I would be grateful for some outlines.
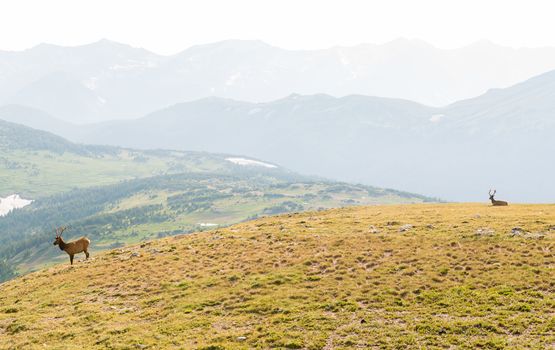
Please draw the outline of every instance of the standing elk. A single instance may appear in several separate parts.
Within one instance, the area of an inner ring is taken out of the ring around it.
[[[496,195],[496,190],[493,190],[493,194],[490,188],[489,194],[489,198],[491,201],[493,206],[507,206],[508,204],[509,203],[505,201],[495,200],[494,197],[495,193]]]
[[[85,253],[87,259],[89,258],[89,254],[88,249],[90,242],[89,238],[83,237],[79,238],[78,240],[66,243],[62,237],[63,232],[68,228],[66,227],[60,227],[56,229],[55,228],[56,236],[55,240],[53,244],[58,245],[60,249],[64,251],[69,255],[70,259],[71,265],[73,265],[74,255],[83,252]]]

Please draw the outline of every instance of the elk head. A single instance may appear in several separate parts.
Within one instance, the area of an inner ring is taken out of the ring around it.
[[[66,230],[67,230],[68,227],[64,226],[57,228],[55,230],[56,235],[55,240],[53,243],[55,245],[59,245],[62,241],[63,243],[62,236],[63,232]]]
[[[496,190],[493,190],[493,194],[491,189],[490,188],[489,193],[489,198],[492,202],[494,199],[494,195],[496,194]]]

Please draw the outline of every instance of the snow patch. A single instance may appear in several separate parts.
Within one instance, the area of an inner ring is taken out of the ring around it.
[[[244,158],[237,158],[233,157],[235,158],[226,158],[226,160],[231,162],[235,164],[246,166],[260,166],[268,168],[277,168],[277,166],[271,164],[258,161]]]
[[[14,194],[4,198],[0,198],[0,217],[7,215],[9,213],[15,209],[19,209],[29,205],[34,201],[30,200],[22,199],[18,194]]]
[[[201,227],[214,227],[219,226],[218,224],[212,223],[199,223],[198,225]]]
[[[435,123],[440,122],[442,118],[446,117],[445,116],[444,114],[435,114],[437,115],[432,115],[429,120],[430,122]]]

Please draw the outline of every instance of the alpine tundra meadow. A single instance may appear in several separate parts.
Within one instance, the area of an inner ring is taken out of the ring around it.
[[[549,1],[487,1],[237,0],[233,1],[121,0],[26,0],[0,2],[0,155],[0,349],[185,349],[212,350],[239,349],[555,349],[555,38],[554,5]]]

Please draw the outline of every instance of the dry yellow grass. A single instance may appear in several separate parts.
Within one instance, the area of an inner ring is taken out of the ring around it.
[[[0,349],[14,349],[197,349],[300,348],[315,349],[381,348],[533,348],[555,348],[555,205],[513,205],[501,208],[480,204],[421,205],[359,207],[266,218],[214,231],[168,238],[97,255],[90,262],[78,262],[73,268],[64,263],[0,285]]]

